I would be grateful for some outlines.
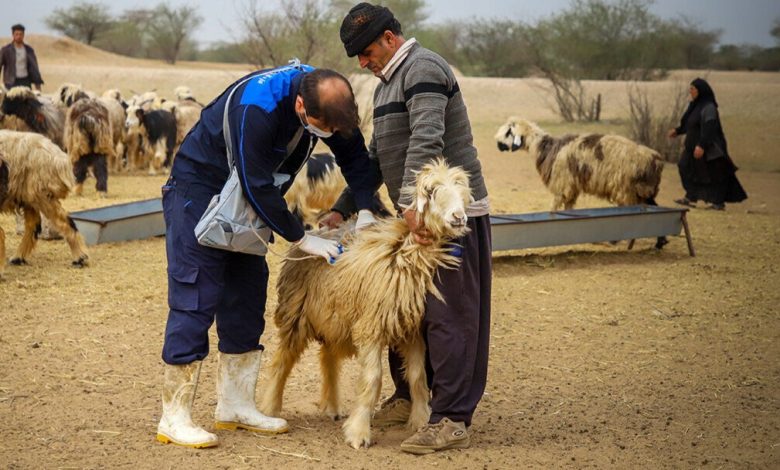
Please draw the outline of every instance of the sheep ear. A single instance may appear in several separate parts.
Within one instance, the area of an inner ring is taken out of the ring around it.
[[[136,116],[139,120],[143,120],[144,113],[143,109],[140,108],[135,111]]]

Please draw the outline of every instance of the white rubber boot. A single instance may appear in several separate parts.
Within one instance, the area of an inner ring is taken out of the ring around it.
[[[158,427],[157,440],[163,443],[171,443],[183,446],[198,448],[214,447],[218,445],[218,437],[195,425],[191,418],[191,410],[195,395],[201,367],[201,360],[185,365],[173,365],[165,364],[164,380],[162,397],[163,413]]]
[[[217,378],[217,393],[218,401],[215,414],[215,429],[235,430],[240,428],[255,432],[274,434],[288,432],[288,425],[285,419],[266,416],[257,410],[255,402],[255,391],[261,362],[262,350],[257,350],[241,354],[231,354],[219,353],[219,370]]]

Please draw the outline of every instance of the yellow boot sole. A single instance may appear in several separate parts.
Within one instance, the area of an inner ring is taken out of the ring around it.
[[[192,444],[182,443],[174,440],[162,434],[158,433],[156,436],[156,440],[164,444],[172,444],[192,448],[207,448],[214,447],[218,446],[218,441],[213,442],[197,443]]]
[[[216,421],[214,427],[218,430],[225,430],[234,431],[238,429],[242,429],[253,432],[267,434],[280,434],[288,432],[289,428],[285,427],[278,430],[270,430],[249,425],[242,423],[236,422],[232,422]]]

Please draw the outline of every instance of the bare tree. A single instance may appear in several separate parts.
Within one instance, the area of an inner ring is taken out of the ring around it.
[[[107,6],[101,3],[79,2],[67,8],[55,8],[52,13],[46,17],[45,21],[48,27],[60,32],[67,36],[90,45],[91,45],[98,35],[111,29],[112,25],[112,19]]]
[[[190,35],[202,22],[202,18],[197,13],[197,8],[185,6],[175,9],[167,4],[160,4],[154,10],[148,28],[148,32],[151,43],[158,51],[166,62],[174,64],[179,56],[183,46]]]
[[[521,35],[523,45],[526,49],[531,62],[538,73],[549,81],[549,90],[554,98],[557,113],[567,122],[580,121],[599,121],[602,108],[602,102],[600,93],[593,97],[588,94],[579,79],[569,78],[567,67],[559,62],[559,58],[550,53],[550,49],[547,46],[546,29],[538,27],[524,28]]]
[[[240,41],[248,62],[259,68],[283,64],[293,57],[299,58],[302,62],[344,71],[350,63],[340,42],[338,31],[341,19],[332,11],[325,8],[326,4],[323,0],[281,0],[279,9],[275,11],[265,11],[260,8],[257,0],[247,0],[242,7],[242,37]]]

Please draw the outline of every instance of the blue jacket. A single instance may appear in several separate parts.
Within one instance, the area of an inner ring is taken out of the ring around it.
[[[287,146],[302,125],[294,109],[294,104],[303,76],[314,69],[307,65],[281,67],[252,73],[233,83],[219,96],[203,109],[199,121],[185,138],[175,159],[171,175],[177,180],[203,186],[215,194],[219,192],[229,176],[223,130],[223,114],[228,95],[234,87],[238,87],[231,100],[228,119],[232,143],[234,162],[238,171],[245,197],[262,220],[275,232],[289,241],[297,241],[304,236],[304,227],[288,210],[283,196],[297,173],[304,165],[317,141],[316,137],[305,130],[295,150],[287,157]],[[370,208],[374,191],[380,184],[381,176],[375,163],[369,160],[364,140],[360,130],[356,128],[348,139],[337,133],[324,141],[332,151],[350,187],[354,192],[358,208]],[[279,175],[289,175],[289,180],[279,185]],[[243,79],[250,76],[255,77],[242,84]]]

